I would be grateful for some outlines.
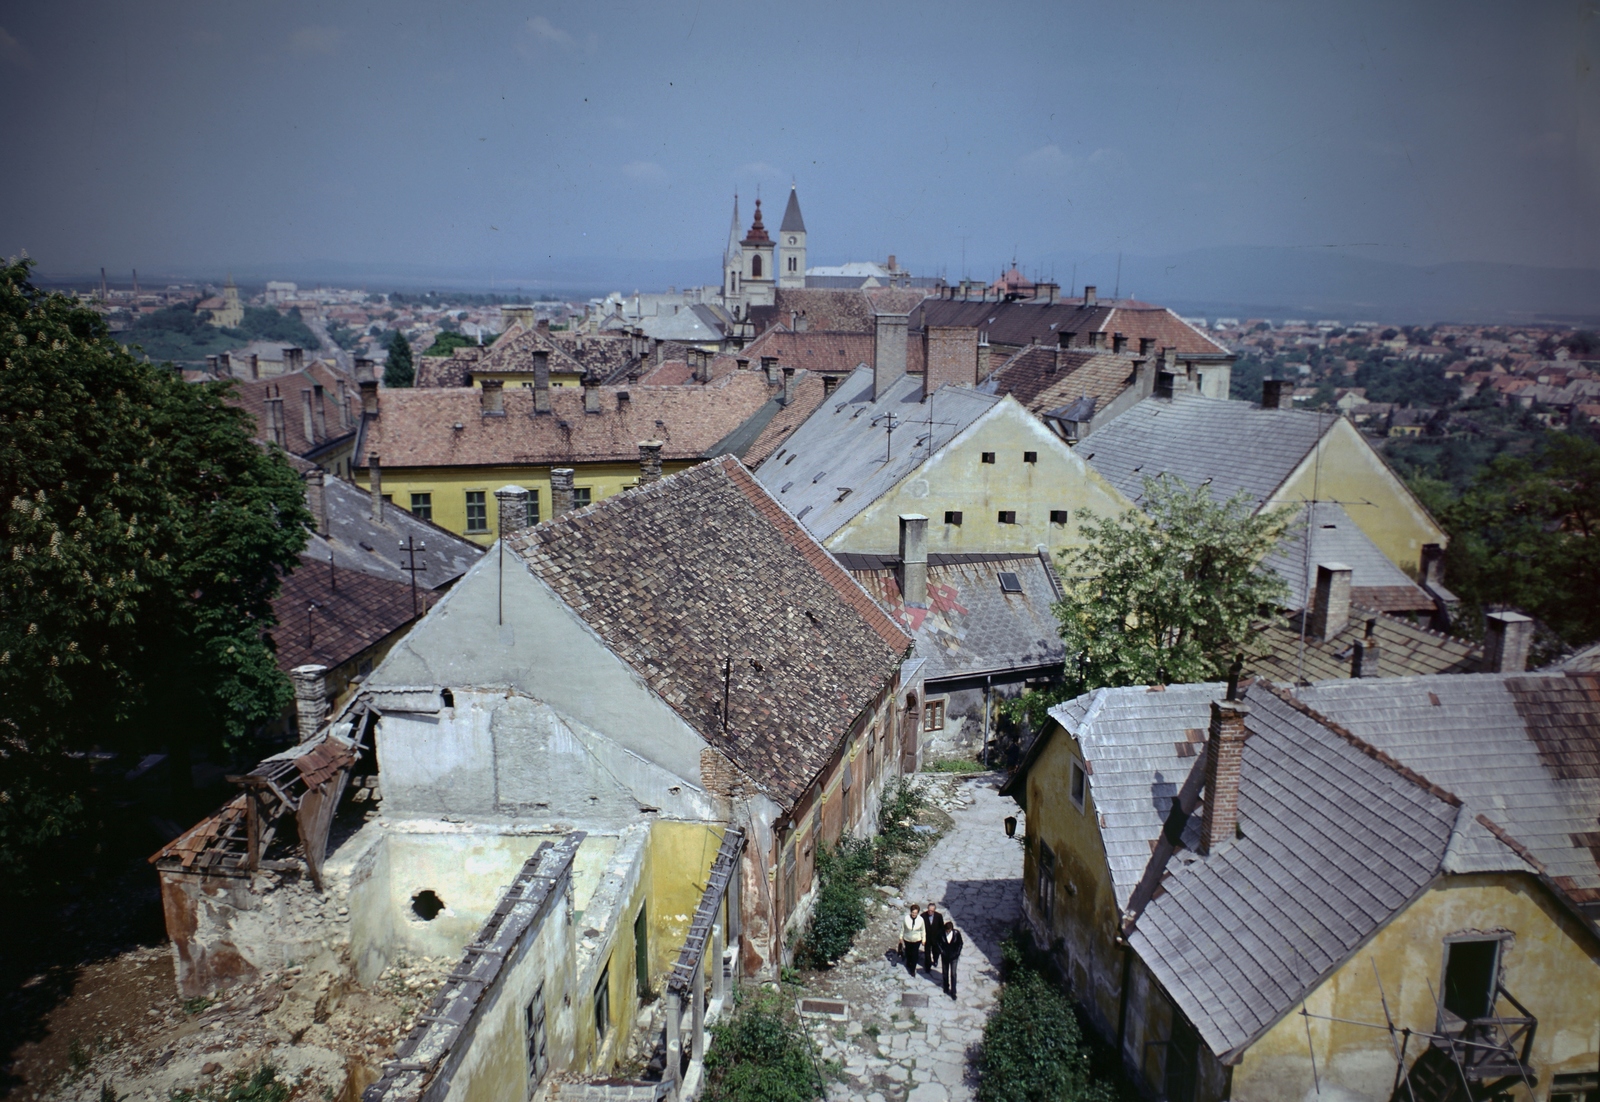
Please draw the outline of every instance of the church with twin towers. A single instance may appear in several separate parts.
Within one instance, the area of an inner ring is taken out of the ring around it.
[[[723,261],[723,303],[736,318],[743,317],[748,307],[773,305],[777,288],[803,288],[806,284],[806,231],[795,188],[792,184],[786,208],[775,238],[768,230],[764,222],[760,198],[756,200],[754,218],[743,236],[737,193],[734,199],[733,215]]]

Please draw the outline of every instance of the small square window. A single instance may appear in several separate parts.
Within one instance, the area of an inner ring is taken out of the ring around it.
[[[985,464],[994,464],[996,461],[996,453],[992,452],[983,452],[981,455],[981,462]]]
[[[1036,464],[1038,456],[1036,451],[1025,451],[1023,454],[1023,462],[1030,464]]]
[[[960,511],[946,511],[944,515],[944,524],[961,526],[964,514]]]
[[[1066,525],[1069,521],[1069,511],[1064,509],[1050,510],[1050,522],[1056,524]]]
[[[997,574],[1002,592],[1019,594],[1023,592],[1018,574],[1014,572],[1002,571]]]
[[[486,495],[487,491],[466,491],[465,495],[466,503],[466,532],[471,533],[488,533]]]
[[[1016,524],[1016,514],[1014,510],[1002,510],[998,512],[998,523],[1007,525]]]
[[[942,731],[945,726],[945,712],[946,702],[942,700],[932,700],[926,702],[924,717],[923,730],[927,732]]]
[[[530,527],[540,523],[540,491],[535,487],[529,491],[527,523]]]
[[[586,507],[590,505],[592,500],[590,487],[579,487],[573,489],[573,500],[572,507],[575,509]]]
[[[410,511],[416,516],[423,520],[432,520],[431,492],[427,493],[410,493]]]
[[[1071,766],[1070,797],[1073,803],[1081,812],[1084,808],[1087,784],[1086,772],[1082,764],[1077,761],[1072,761]]]

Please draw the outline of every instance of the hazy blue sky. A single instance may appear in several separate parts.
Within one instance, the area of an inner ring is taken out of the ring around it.
[[[816,264],[895,254],[919,272],[961,270],[987,275],[1007,260],[1071,252],[1158,254],[1214,245],[1333,246],[1413,263],[1463,259],[1600,267],[1600,3],[1343,3],[849,4],[183,3],[0,2],[1,253],[26,248],[48,272],[290,269],[330,262],[534,274],[574,258],[675,260],[719,254],[737,186],[747,220],[757,186],[779,211],[791,178],[798,181]]]

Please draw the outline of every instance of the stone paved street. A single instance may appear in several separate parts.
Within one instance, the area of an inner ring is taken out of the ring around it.
[[[976,1082],[971,1060],[997,995],[1000,941],[1020,916],[1022,857],[1021,842],[1004,837],[1003,818],[1018,813],[1015,803],[998,795],[999,774],[983,774],[948,783],[961,800],[949,801],[954,824],[906,882],[904,894],[889,895],[848,956],[805,992],[809,997],[839,997],[850,1003],[849,1023],[815,1023],[813,1031],[828,1058],[842,1062],[848,1079],[830,1087],[829,1099],[864,1099],[868,1102],[952,1102],[974,1098]],[[952,1000],[941,993],[938,974],[920,970],[913,980],[893,954],[901,915],[910,901],[925,904],[931,900],[962,929],[966,944],[960,963],[959,999]]]

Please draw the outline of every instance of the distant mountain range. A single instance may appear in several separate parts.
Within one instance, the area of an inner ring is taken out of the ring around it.
[[[1600,327],[1600,270],[1547,268],[1499,263],[1457,262],[1420,266],[1366,258],[1330,249],[1267,247],[1215,247],[1162,256],[1122,256],[1120,282],[1122,295],[1169,306],[1187,315],[1358,320],[1406,324],[1441,322],[1540,323]],[[381,290],[495,291],[582,298],[612,292],[657,291],[714,281],[721,268],[717,257],[695,259],[549,258],[517,271],[501,266],[483,268],[311,261],[233,268],[241,285],[279,279]],[[1026,271],[1053,271],[1066,292],[1075,265],[1079,285],[1094,281],[1102,298],[1116,291],[1117,255],[1058,253],[1023,260]],[[217,280],[218,272],[192,269],[142,275],[148,287],[179,278]],[[66,277],[44,271],[44,282],[94,283],[99,276]]]

